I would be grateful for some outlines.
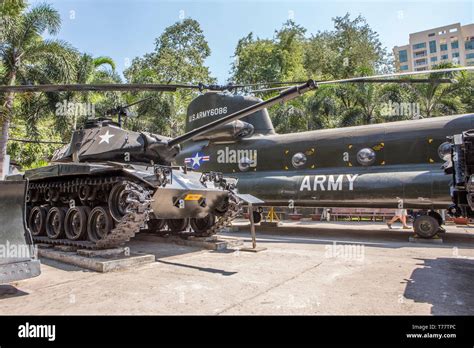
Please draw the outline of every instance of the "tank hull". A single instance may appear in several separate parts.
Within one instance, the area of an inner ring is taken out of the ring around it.
[[[159,220],[173,222],[174,227],[182,225],[181,231],[187,228],[188,222],[193,219],[204,219],[211,215],[217,217],[217,223],[198,232],[203,235],[216,233],[223,224],[227,223],[230,215],[235,215],[238,210],[238,205],[233,205],[234,211],[229,213],[229,201],[233,195],[231,190],[220,181],[203,179],[203,174],[185,170],[181,168],[114,162],[100,163],[54,163],[48,166],[26,171],[24,177],[31,182],[26,199],[27,207],[26,220],[35,240],[54,244],[75,245],[79,247],[102,248],[111,247],[125,243],[137,233],[148,228],[148,221],[153,220],[151,226],[164,225],[155,223]],[[179,219],[184,224],[176,224]]]

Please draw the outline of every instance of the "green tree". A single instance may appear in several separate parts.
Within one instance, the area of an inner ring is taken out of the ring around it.
[[[372,74],[376,72],[387,72],[390,68],[391,61],[376,32],[371,28],[363,17],[359,16],[352,20],[347,12],[346,16],[333,18],[334,26],[334,30],[330,31],[319,32],[310,38],[308,42],[305,59],[305,66],[308,72],[313,76],[323,76],[335,79],[359,76]]]
[[[215,79],[211,77],[209,69],[205,64],[205,59],[209,57],[211,51],[198,22],[190,17],[168,27],[155,41],[155,51],[133,60],[131,66],[123,73],[129,83],[186,83],[191,84],[206,83],[214,83]],[[182,131],[187,106],[197,93],[191,90],[180,90],[173,94],[155,93],[144,92],[128,96],[128,101],[134,101],[141,98],[153,97],[137,106],[137,112],[140,116],[140,120],[129,120],[130,127],[140,128],[173,136]]]
[[[294,21],[290,20],[283,24],[280,30],[275,31],[275,36],[271,39],[254,39],[252,32],[238,41],[234,54],[234,61],[231,68],[231,80],[238,83],[255,83],[273,81],[306,79],[307,75],[303,64],[304,60],[305,38],[306,29],[298,25]]]
[[[3,40],[0,44],[0,59],[3,67],[2,84],[9,85],[14,85],[20,82],[31,82],[30,78],[45,75],[44,66],[48,65],[51,69],[45,72],[55,72],[62,81],[70,81],[74,73],[75,50],[66,42],[55,40],[43,40],[41,34],[46,31],[52,35],[56,34],[59,30],[61,22],[58,12],[46,4],[41,4],[26,12],[24,11],[12,16],[4,16]],[[2,167],[6,152],[10,126],[12,120],[14,116],[14,110],[15,94],[7,93],[2,99],[0,113],[1,130],[0,149],[0,168]]]
[[[463,103],[463,97],[467,93],[471,92],[471,97],[464,100],[472,104],[472,79],[469,78],[467,72],[451,72],[447,73],[432,73],[429,77],[434,79],[445,78],[457,79],[457,83],[449,84],[439,83],[435,81],[424,84],[408,84],[408,88],[414,98],[420,104],[421,116],[428,117],[460,113],[465,112],[470,106]],[[455,67],[453,63],[443,63],[436,66],[435,69],[443,69]]]

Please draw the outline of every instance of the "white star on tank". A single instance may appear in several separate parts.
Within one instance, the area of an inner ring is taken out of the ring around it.
[[[100,144],[104,142],[106,142],[108,145],[109,143],[110,138],[114,136],[113,134],[109,134],[109,133],[108,129],[107,132],[105,134],[101,135],[98,136],[102,139],[101,140],[99,143]]]

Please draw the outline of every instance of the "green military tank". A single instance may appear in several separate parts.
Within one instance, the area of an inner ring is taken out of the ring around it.
[[[179,145],[168,145],[171,139],[165,137],[144,132],[135,132],[123,129],[119,123],[105,118],[88,121],[84,128],[74,132],[70,143],[53,154],[51,165],[26,171],[23,176],[29,183],[26,198],[26,222],[36,242],[79,246],[87,248],[107,248],[122,244],[144,229],[158,232],[167,226],[170,233],[179,233],[191,226],[195,236],[211,236],[231,222],[240,210],[240,201],[235,191],[236,179],[225,178],[219,173],[196,173],[184,167],[173,167],[169,164],[179,152]],[[8,179],[18,179],[17,175]]]

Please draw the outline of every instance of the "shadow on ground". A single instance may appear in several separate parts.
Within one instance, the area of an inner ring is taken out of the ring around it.
[[[157,262],[169,265],[187,268],[193,269],[204,272],[215,273],[220,274],[224,276],[229,276],[239,273],[237,272],[231,272],[219,269],[206,267],[202,267],[196,266],[180,263],[161,260],[157,260]]]
[[[10,285],[0,285],[0,300],[15,297],[24,296],[29,294],[25,292],[21,290],[20,290],[14,286]]]
[[[472,285],[474,282],[474,260],[458,257],[455,258],[418,259],[423,262],[419,264],[420,267],[414,270],[410,278],[406,280],[407,284],[404,294],[405,298],[414,300],[416,302],[428,303],[432,305],[431,313],[435,315],[474,315],[474,295],[472,292]]]

